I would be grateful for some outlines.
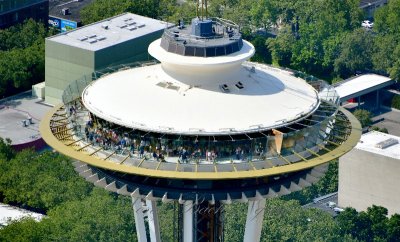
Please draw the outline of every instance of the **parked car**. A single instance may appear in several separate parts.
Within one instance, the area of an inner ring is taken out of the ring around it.
[[[361,26],[369,29],[373,27],[374,23],[368,20],[364,20],[364,22],[363,20]]]

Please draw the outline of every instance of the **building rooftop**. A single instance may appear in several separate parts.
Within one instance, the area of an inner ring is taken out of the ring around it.
[[[81,22],[80,13],[81,9],[90,4],[94,0],[50,0],[49,3],[49,15],[55,17],[69,20],[77,22]],[[66,8],[70,9],[69,10],[69,14],[65,15],[64,15],[61,10]]]
[[[39,221],[45,216],[42,214],[40,214],[16,207],[11,206],[6,204],[0,203],[0,229],[2,226],[6,226],[8,225],[10,220],[12,221],[27,217],[31,217],[37,221]]]
[[[355,148],[384,156],[391,157],[391,158],[400,159],[400,137],[388,134],[375,131],[371,131],[362,135],[360,140],[358,144],[357,144]],[[388,145],[385,148],[385,144]]]
[[[160,64],[113,73],[101,78],[86,88],[83,94],[84,105],[92,112],[98,116],[114,123],[143,130],[159,132],[185,134],[219,134],[247,132],[252,132],[281,126],[299,119],[314,111],[319,105],[318,95],[315,90],[303,80],[293,76],[288,72],[262,65],[256,66],[253,73],[250,66],[239,66],[237,71],[226,76],[213,77],[209,82],[200,82],[196,85],[188,85],[178,81],[165,73]]]
[[[0,100],[0,137],[6,138],[10,138],[12,140],[12,144],[14,145],[26,143],[40,138],[39,125],[41,119],[51,108],[51,107],[42,103],[41,100],[31,97],[31,93],[30,91],[6,99]],[[22,126],[22,121],[26,121],[30,116],[32,119],[32,123],[25,127]]]
[[[334,85],[336,90],[338,94],[341,98],[350,97],[365,90],[372,89],[375,87],[379,86],[386,83],[389,84],[392,82],[392,79],[388,77],[375,74],[366,74],[364,75],[360,75],[353,78],[348,79],[342,82],[338,83]],[[369,90],[372,91],[374,90]]]
[[[154,32],[161,31],[167,27],[167,25],[171,25],[166,22],[138,15],[130,13],[126,13],[110,18],[70,31],[47,38],[48,41],[52,41],[71,46],[92,51],[96,51],[102,49],[122,43]]]

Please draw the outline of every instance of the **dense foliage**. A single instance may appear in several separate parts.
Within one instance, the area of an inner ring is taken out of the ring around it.
[[[363,128],[368,126],[370,125],[372,121],[371,122],[372,114],[367,110],[362,109],[358,109],[354,111],[353,114],[359,121],[361,124],[361,125]]]
[[[362,28],[363,13],[359,8],[359,0],[346,0],[342,1],[330,0],[302,0],[298,1],[262,0],[235,0],[231,1],[221,0],[212,0],[209,5],[209,16],[222,17],[236,22],[240,27],[245,37],[256,46],[257,53],[253,60],[293,68],[332,81],[348,77],[360,72],[376,72],[389,75],[393,78],[400,78],[400,12],[400,0],[393,0],[376,12],[375,19],[375,27],[371,30]],[[194,1],[186,1],[160,0],[135,1],[125,0],[96,0],[82,11],[82,17],[85,23],[89,23],[127,11],[175,23],[180,19],[188,21],[196,15]],[[277,34],[276,38],[271,38],[265,31],[274,29]]]
[[[400,110],[400,95],[394,95],[391,103],[391,107],[395,108]]]
[[[44,79],[44,38],[50,34],[42,23],[38,23],[32,20],[27,20],[22,24],[16,25],[4,30],[0,30],[0,97],[8,96],[29,89],[32,85],[45,80]]]
[[[245,38],[249,40],[255,45],[257,52],[252,60],[261,62],[290,67],[333,82],[356,74],[360,72],[375,72],[388,75],[397,80],[400,76],[400,0],[392,0],[385,6],[378,9],[375,15],[375,24],[372,30],[361,28],[361,22],[364,17],[358,6],[360,0],[301,0],[297,1],[263,0],[212,0],[209,5],[208,11],[210,16],[220,17],[232,20],[240,26]],[[0,97],[11,95],[19,91],[29,89],[31,85],[44,80],[44,38],[50,34],[42,24],[30,20],[23,24],[15,26],[5,30],[0,30],[0,74]],[[126,12],[131,12],[175,23],[180,19],[187,21],[196,15],[194,1],[158,0],[145,0],[141,1],[123,0],[95,0],[81,11],[82,23],[87,24]],[[266,32],[271,30],[278,35],[274,39]]]
[[[287,195],[282,197],[283,200],[297,200],[302,205],[312,202],[314,198],[315,198],[338,191],[338,165],[339,165],[337,160],[332,160],[329,164],[328,170],[325,175],[320,181],[313,185],[296,192]]]
[[[400,241],[400,214],[395,214],[390,217],[391,218],[387,217],[388,213],[387,209],[382,207],[373,205],[373,206],[368,208],[366,212],[358,212],[352,208],[346,208],[337,218],[337,222],[339,226],[339,233],[341,236],[346,235],[351,235],[351,237],[361,241]]]
[[[82,200],[72,200],[54,208],[49,210],[48,217],[44,218],[41,222],[36,222],[32,219],[26,219],[14,222],[0,230],[0,241],[75,241],[105,241],[137,241],[135,230],[134,221],[129,199],[112,196],[107,192],[101,189],[95,188],[87,197]]]
[[[74,170],[70,160],[56,153],[51,152],[37,153],[31,150],[26,150],[15,154],[11,147],[9,142],[0,138],[0,202],[16,204],[39,212],[46,213],[47,217],[37,224],[32,218],[14,222],[4,228],[0,229],[0,241],[136,241],[134,221],[129,199],[111,194],[101,189],[94,188],[91,184],[80,178]]]
[[[9,160],[5,159],[0,159],[0,192],[5,202],[11,202],[37,209],[44,212],[61,204],[67,201],[82,199],[86,196],[91,189],[91,185],[81,178],[77,177],[70,160],[62,156],[52,152],[36,153],[31,150],[27,150],[17,153],[15,157]]]

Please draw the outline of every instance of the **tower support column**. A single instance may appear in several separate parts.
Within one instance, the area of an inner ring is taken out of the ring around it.
[[[183,211],[183,241],[186,242],[192,242],[193,240],[193,201],[186,201],[184,202]]]
[[[160,234],[160,228],[159,224],[157,207],[156,205],[156,201],[148,200],[146,200],[146,205],[148,209],[147,213],[149,229],[150,238],[151,242],[159,242],[161,241]]]
[[[144,219],[142,202],[140,197],[138,197],[132,196],[132,203],[134,214],[136,231],[138,240],[140,242],[147,242],[146,230],[145,225]]]
[[[246,221],[244,239],[243,241],[251,241],[256,242],[260,241],[262,226],[266,202],[265,198],[262,199],[254,201],[249,201],[248,210]]]

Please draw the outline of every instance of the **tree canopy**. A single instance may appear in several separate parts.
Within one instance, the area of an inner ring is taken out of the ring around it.
[[[52,152],[37,153],[32,150],[26,150],[16,154],[15,158],[7,159],[0,159],[0,192],[3,196],[5,202],[11,202],[36,209],[40,211],[45,212],[49,209],[57,206],[66,201],[77,200],[84,198],[90,191],[92,186],[84,180],[76,175],[70,160],[63,156]]]
[[[44,80],[44,38],[53,33],[48,31],[43,24],[30,19],[21,24],[16,25],[4,30],[0,30],[0,97],[8,96],[28,89],[33,85]]]

